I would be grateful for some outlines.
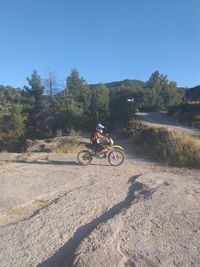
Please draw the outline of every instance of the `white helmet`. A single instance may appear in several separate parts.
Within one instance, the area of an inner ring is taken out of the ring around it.
[[[96,131],[100,133],[103,133],[103,129],[105,128],[103,125],[99,123],[99,124],[96,125]]]

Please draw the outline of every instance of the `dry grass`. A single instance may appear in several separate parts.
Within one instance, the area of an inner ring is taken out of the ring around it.
[[[63,153],[74,152],[77,150],[77,146],[79,142],[80,137],[77,135],[71,135],[69,136],[61,137],[57,137],[49,139],[41,140],[36,140],[34,141],[28,140],[28,147],[27,152],[30,153],[36,152],[45,153],[53,153],[51,152],[59,153]]]
[[[54,148],[53,152],[59,153],[63,153],[76,152],[78,149],[79,137],[75,136],[68,136],[70,137],[66,136],[68,137],[63,138],[60,140],[59,141],[55,148]]]
[[[141,127],[141,129],[136,135],[135,143],[138,148],[138,152],[146,155],[153,159],[160,161],[160,162],[175,166],[200,168],[200,141],[196,139],[187,133],[170,130],[168,128],[155,125],[147,125],[145,122],[145,127]]]

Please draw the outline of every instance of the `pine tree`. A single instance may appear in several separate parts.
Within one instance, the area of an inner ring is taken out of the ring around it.
[[[108,120],[109,112],[109,103],[110,99],[109,92],[107,88],[104,84],[98,84],[98,85],[92,88],[91,97],[91,116],[95,122],[102,121],[100,122],[106,121]]]
[[[69,92],[74,99],[81,104],[83,109],[86,110],[88,109],[90,101],[90,92],[89,87],[85,80],[81,77],[79,76],[79,72],[75,69],[74,68],[71,72],[71,74],[67,79],[67,88]]]
[[[13,146],[25,135],[25,117],[22,113],[22,108],[18,105],[14,105],[16,106],[13,106],[10,114],[8,115],[2,116],[4,117],[0,119],[0,142],[1,146],[0,149],[4,148],[7,149]]]
[[[28,118],[27,121],[27,136],[30,138],[34,139],[39,137],[40,135],[39,123],[38,119],[38,115],[40,112],[41,108],[41,104],[44,92],[44,86],[42,85],[42,81],[37,71],[33,71],[31,78],[27,78],[29,86],[29,87],[25,86],[26,93],[26,97],[31,99],[30,100],[30,104],[25,107]]]

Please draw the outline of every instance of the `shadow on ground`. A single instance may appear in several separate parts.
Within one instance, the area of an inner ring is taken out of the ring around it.
[[[84,167],[84,165],[80,165],[77,161],[53,161],[55,160],[47,161],[36,161],[38,160],[30,161],[21,160],[18,160],[14,161],[5,161],[8,162],[12,162],[19,163],[30,164],[47,165],[70,165],[75,166]],[[109,164],[103,164],[91,163],[88,165],[101,166],[112,166]]]
[[[106,222],[118,214],[124,209],[128,209],[132,204],[140,200],[145,200],[150,199],[154,191],[141,183],[135,180],[141,175],[137,175],[130,178],[129,180],[130,186],[126,198],[120,202],[114,205],[114,206],[104,213],[90,222],[78,228],[72,237],[52,256],[48,259],[37,266],[38,267],[49,267],[58,266],[56,267],[66,266],[70,267],[75,265],[74,261],[76,257],[76,251],[78,247],[85,238],[96,228],[101,224]]]
[[[17,163],[33,164],[46,165],[72,165],[81,166],[78,162],[74,161],[53,161],[55,160],[49,161],[36,161],[38,160],[32,161],[26,161],[20,160],[22,161],[18,160],[20,161],[14,161]]]

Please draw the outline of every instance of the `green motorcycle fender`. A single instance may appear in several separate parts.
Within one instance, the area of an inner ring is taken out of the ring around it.
[[[117,146],[112,146],[112,148],[123,150],[124,150],[124,148],[120,146],[116,145]]]

